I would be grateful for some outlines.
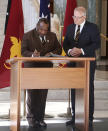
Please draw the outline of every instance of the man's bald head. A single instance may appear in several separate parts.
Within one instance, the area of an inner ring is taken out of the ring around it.
[[[86,9],[85,8],[80,6],[81,7],[76,7],[74,10],[74,12],[77,11],[81,13],[82,15],[86,16]]]

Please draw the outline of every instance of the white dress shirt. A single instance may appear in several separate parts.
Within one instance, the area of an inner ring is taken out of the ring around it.
[[[80,34],[84,26],[85,22],[85,21],[81,24],[80,25]],[[75,38],[78,27],[78,25],[75,26],[75,31],[74,38]],[[85,54],[82,48],[81,47],[81,51],[83,55]],[[68,56],[69,54],[69,53],[71,50],[70,48],[68,51]]]

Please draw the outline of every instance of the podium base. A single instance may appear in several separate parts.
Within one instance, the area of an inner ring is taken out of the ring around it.
[[[9,115],[0,115],[0,119],[9,119]]]
[[[67,113],[63,113],[58,115],[60,117],[71,118],[72,116],[71,112],[71,108],[69,106],[67,109]]]
[[[45,114],[45,118],[54,118],[54,116],[53,115]]]

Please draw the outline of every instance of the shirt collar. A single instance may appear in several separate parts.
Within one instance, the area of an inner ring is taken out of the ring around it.
[[[80,25],[80,32],[81,32],[86,21],[84,20],[85,21],[81,24]],[[78,25],[76,25],[75,29],[76,28],[77,31]]]
[[[83,27],[85,23],[85,19],[84,21],[81,25],[80,23],[80,26]]]
[[[40,35],[39,37],[42,42],[42,37]],[[46,41],[46,36],[44,36],[44,40]]]

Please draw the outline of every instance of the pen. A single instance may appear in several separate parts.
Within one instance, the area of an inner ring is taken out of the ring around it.
[[[35,48],[34,52],[38,52]]]

